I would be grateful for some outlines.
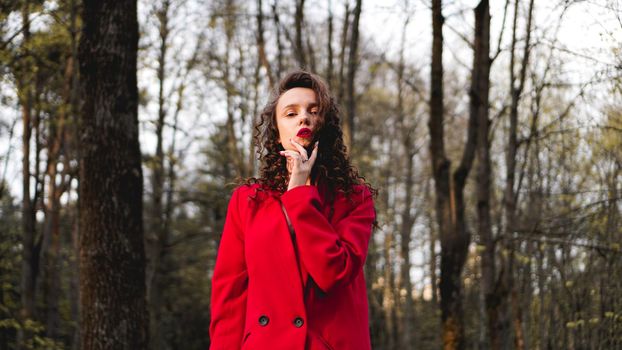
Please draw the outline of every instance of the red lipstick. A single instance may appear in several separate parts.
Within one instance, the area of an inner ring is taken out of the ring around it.
[[[312,134],[311,130],[308,128],[301,128],[298,132],[296,136],[303,138],[310,138]]]

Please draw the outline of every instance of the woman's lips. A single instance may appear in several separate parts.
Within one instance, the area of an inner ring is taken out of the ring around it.
[[[303,128],[299,130],[296,136],[303,138],[310,138],[312,134],[311,130],[308,128]]]

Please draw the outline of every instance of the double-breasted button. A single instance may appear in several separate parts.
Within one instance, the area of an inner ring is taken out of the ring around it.
[[[269,322],[269,318],[267,316],[263,315],[261,315],[258,320],[259,324],[262,326],[266,326]]]
[[[295,327],[299,328],[303,326],[304,322],[302,318],[300,317],[296,317],[293,322],[293,323],[295,326]]]

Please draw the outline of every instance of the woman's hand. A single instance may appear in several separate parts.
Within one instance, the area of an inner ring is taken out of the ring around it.
[[[300,186],[308,184],[310,180],[309,177],[313,166],[317,157],[318,146],[318,142],[315,143],[310,158],[306,149],[301,144],[290,138],[290,143],[299,151],[288,150],[280,151],[280,155],[287,157],[287,168],[290,175],[288,190]]]

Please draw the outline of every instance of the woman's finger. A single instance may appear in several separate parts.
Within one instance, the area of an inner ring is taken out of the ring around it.
[[[306,161],[308,159],[308,155],[306,150],[303,146],[293,139],[290,139],[290,143],[294,145],[294,146],[299,152],[303,159],[304,160]]]
[[[319,141],[316,141],[312,151],[311,155],[309,159],[309,163],[310,161],[313,165],[317,157],[319,145]]]
[[[285,151],[280,151],[279,153],[284,156],[292,159],[293,160],[297,160],[301,162],[303,161],[302,156],[297,152],[289,150],[283,150]]]

